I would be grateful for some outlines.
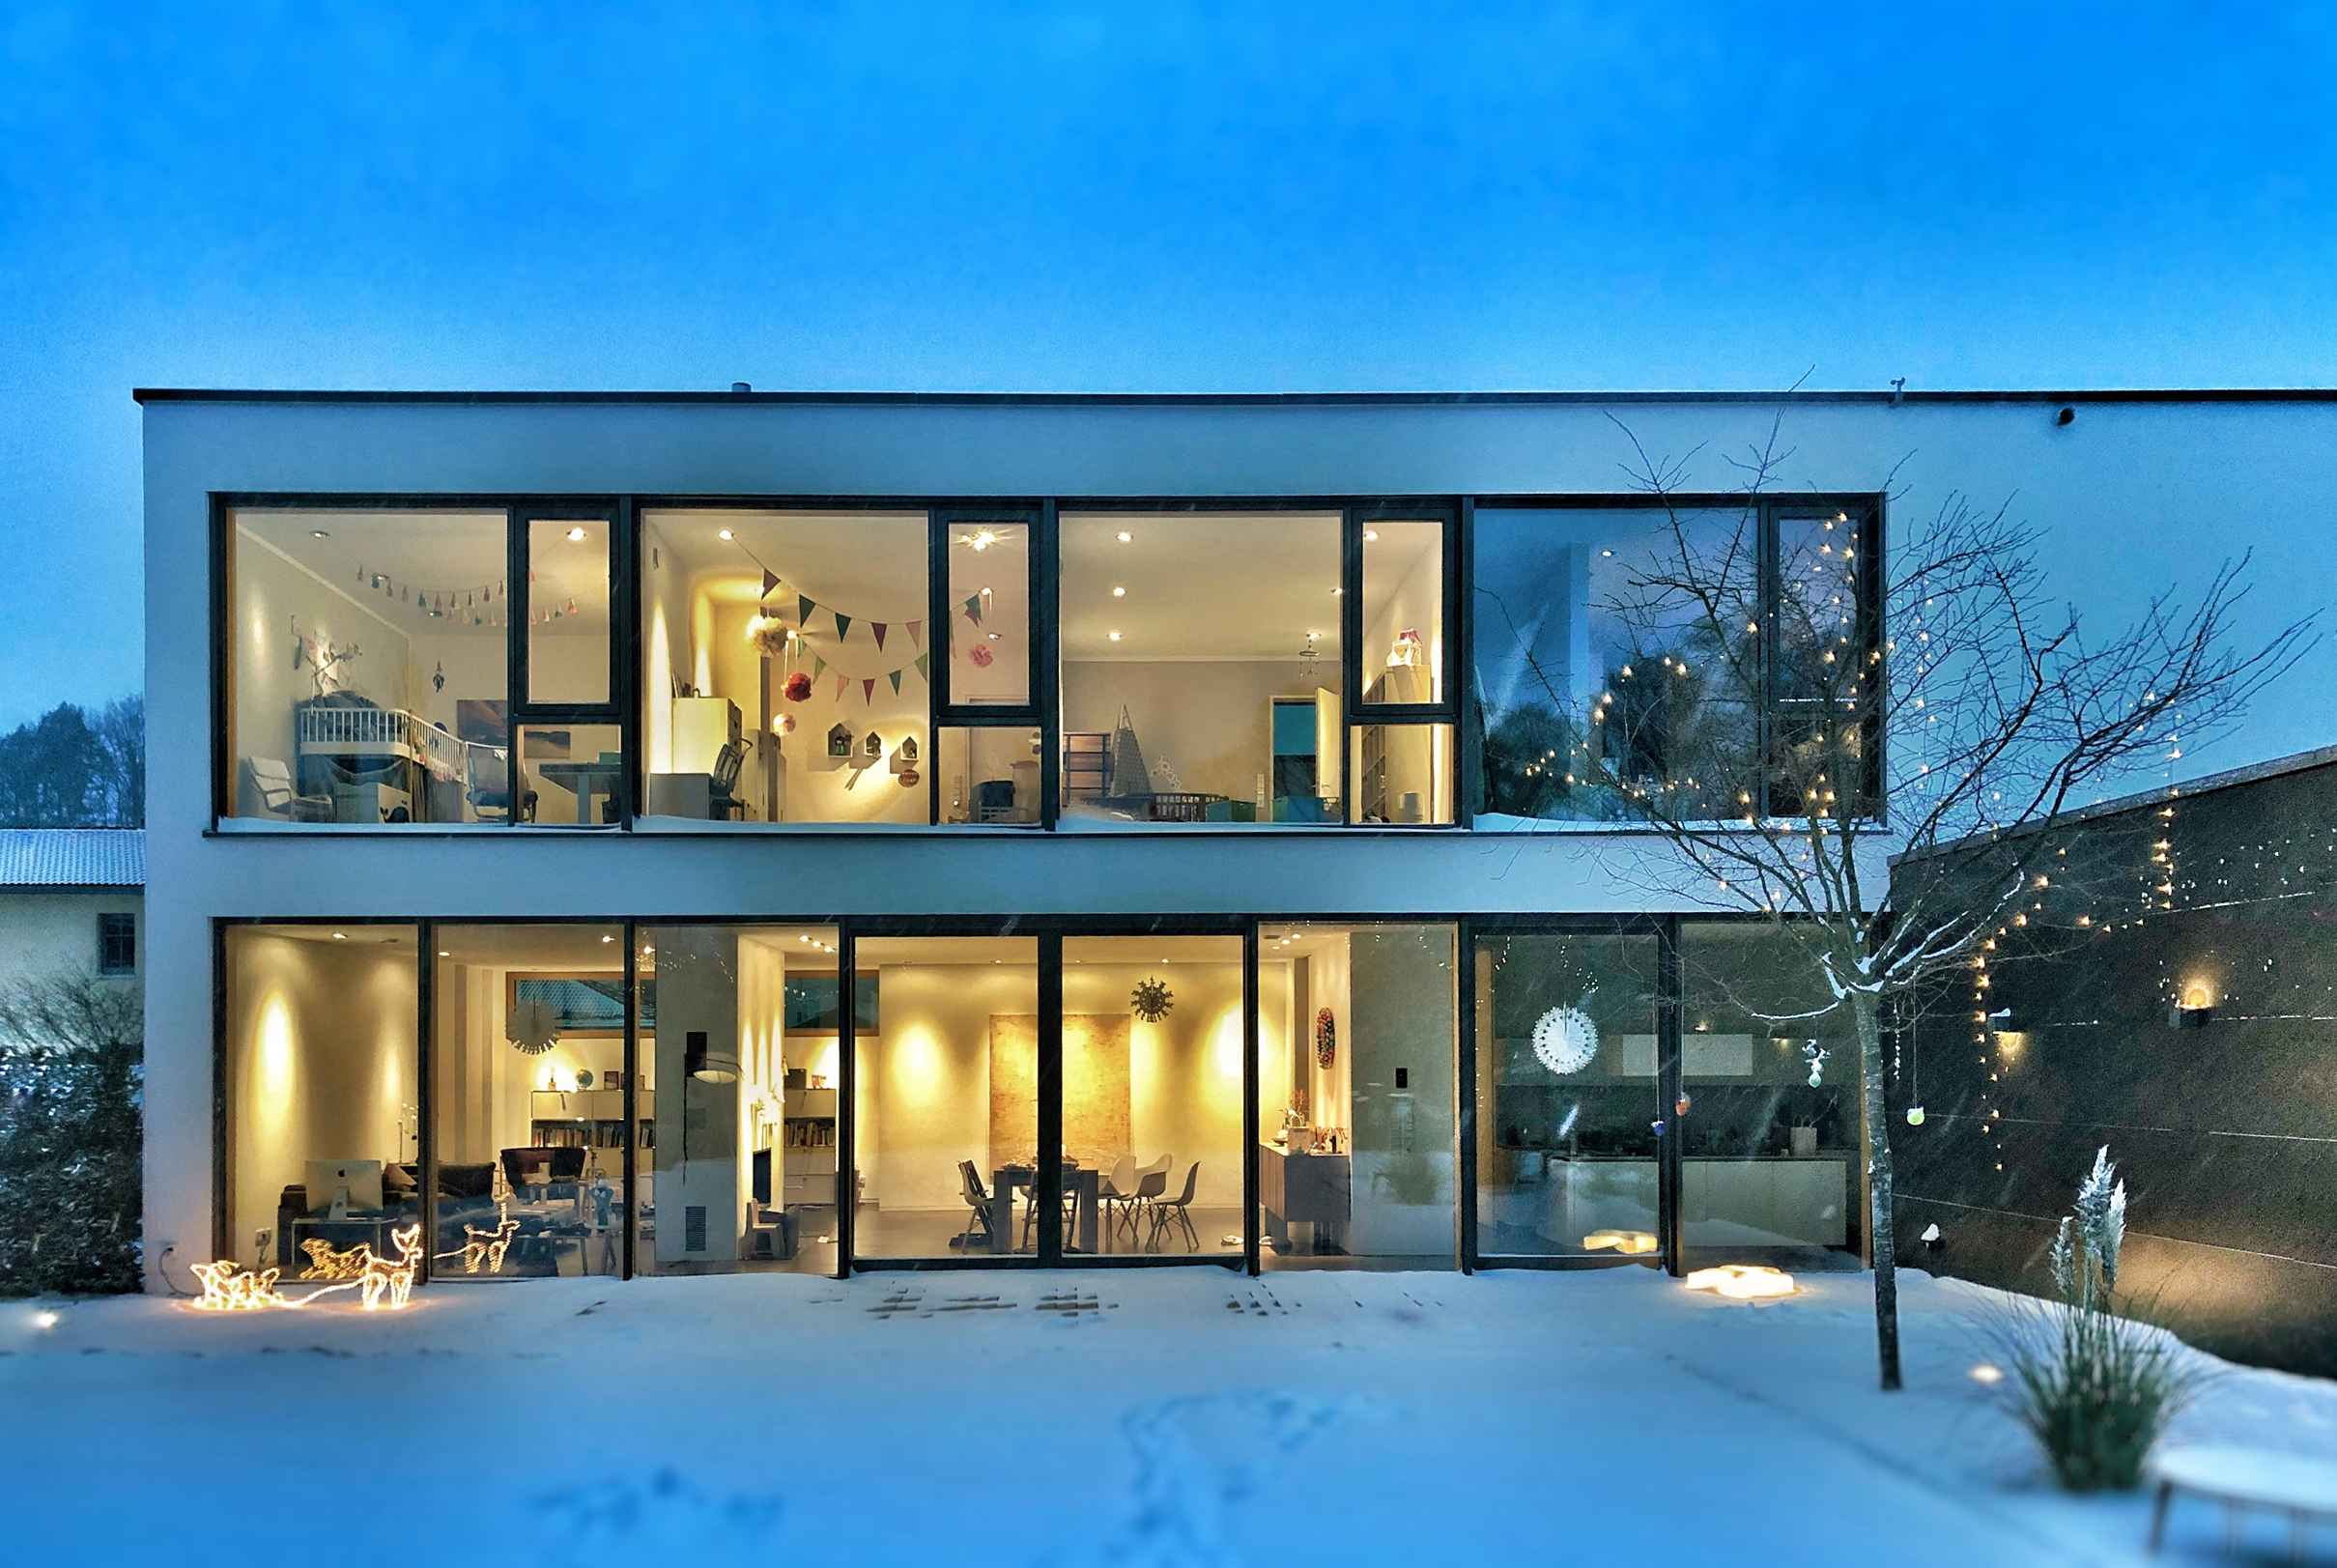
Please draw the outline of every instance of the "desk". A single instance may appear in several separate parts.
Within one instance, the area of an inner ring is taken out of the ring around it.
[[[990,1202],[990,1243],[992,1252],[1008,1253],[1018,1249],[1019,1232],[1014,1223],[1013,1193],[1017,1187],[1030,1186],[1036,1195],[1036,1172],[1031,1166],[1008,1166],[995,1171]],[[1075,1193],[1075,1205],[1072,1252],[1092,1254],[1098,1250],[1097,1218],[1100,1172],[1093,1168],[1075,1167],[1065,1171],[1065,1183]]]
[[[572,793],[576,801],[576,821],[583,825],[596,825],[600,819],[592,805],[601,795],[614,795],[623,763],[617,759],[573,759],[534,763],[535,770]]]

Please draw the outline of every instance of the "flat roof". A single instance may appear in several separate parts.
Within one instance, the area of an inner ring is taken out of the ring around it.
[[[612,404],[709,403],[909,406],[1503,406],[1653,404],[1934,404],[2055,403],[2066,404],[2303,403],[2337,402],[2337,388],[2169,388],[1884,390],[1617,390],[1342,392],[1048,392],[747,390],[502,390],[261,389],[138,387],[130,395],[140,404],[165,402],[397,404]]]

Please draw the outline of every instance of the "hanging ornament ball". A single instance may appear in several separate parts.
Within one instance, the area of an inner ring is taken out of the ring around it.
[[[988,668],[993,662],[994,656],[986,644],[977,643],[969,650],[968,659],[977,668]]]
[[[1595,1059],[1599,1044],[1599,1034],[1595,1023],[1580,1006],[1558,1006],[1547,1011],[1535,1024],[1530,1041],[1537,1060],[1553,1073],[1565,1074],[1580,1071]]]
[[[1334,1014],[1328,1007],[1318,1010],[1315,1021],[1315,1042],[1318,1067],[1327,1069],[1333,1066],[1336,1055],[1336,1027]]]
[[[1906,1110],[1906,1122],[1911,1126],[1919,1126],[1924,1124],[1925,1116],[1924,1108],[1920,1104],[1911,1104]]]
[[[782,735],[794,733],[797,727],[797,720],[793,714],[783,714],[777,717]]]
[[[898,781],[900,786],[904,788],[914,787],[920,781],[920,777],[914,768],[903,770],[898,777]]]
[[[1692,1107],[1693,1101],[1690,1096],[1683,1094],[1675,1100],[1675,1111],[1677,1115],[1684,1118],[1688,1115]]]
[[[811,698],[812,687],[811,675],[804,671],[796,671],[789,676],[784,688],[784,694],[786,699],[792,702],[803,702]]]

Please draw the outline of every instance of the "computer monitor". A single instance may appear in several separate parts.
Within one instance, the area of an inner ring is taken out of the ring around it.
[[[381,1160],[362,1159],[312,1160],[306,1161],[306,1194],[311,1213],[327,1213],[337,1198],[345,1197],[346,1207],[353,1211],[381,1211],[384,1206],[384,1166]]]

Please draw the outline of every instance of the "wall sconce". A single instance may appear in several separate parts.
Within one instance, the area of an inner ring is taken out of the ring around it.
[[[2175,1006],[2170,1010],[2170,1023],[2176,1028],[2198,1028],[2210,1023],[2214,1018],[2213,990],[2203,981],[2194,980],[2185,984]]]

